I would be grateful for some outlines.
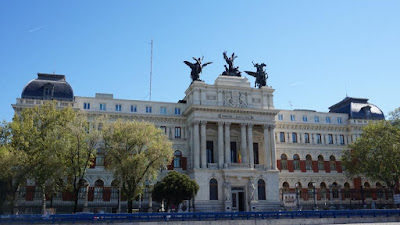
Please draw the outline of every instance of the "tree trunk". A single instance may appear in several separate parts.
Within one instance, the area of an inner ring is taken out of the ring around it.
[[[74,193],[74,202],[73,213],[76,213],[78,208],[78,202],[79,198],[78,200],[79,194],[79,189],[76,190],[75,188]]]
[[[44,215],[46,211],[46,198],[45,189],[45,185],[43,185],[42,188],[42,214]]]
[[[13,196],[11,201],[12,203],[13,208],[12,206],[11,208],[11,214],[13,214],[17,215],[18,213],[18,198],[20,186],[18,186],[12,196]]]
[[[128,200],[128,213],[132,213],[133,205],[133,201],[132,200]]]

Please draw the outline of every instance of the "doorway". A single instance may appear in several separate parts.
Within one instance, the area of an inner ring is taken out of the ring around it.
[[[232,187],[232,211],[241,211],[239,212],[245,211],[245,195],[244,188],[242,187]]]

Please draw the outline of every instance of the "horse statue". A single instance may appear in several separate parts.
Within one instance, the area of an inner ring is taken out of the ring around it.
[[[254,62],[252,62],[254,67],[256,67],[257,71],[256,72],[248,71],[244,71],[249,75],[250,75],[256,78],[255,83],[255,87],[262,88],[260,87],[266,86],[266,81],[268,77],[268,75],[263,68],[267,66],[266,65],[265,63],[257,64],[259,63],[254,64]]]
[[[186,61],[183,62],[191,68],[191,76],[192,82],[195,81],[201,81],[199,76],[202,71],[203,68],[208,65],[212,63],[213,62],[209,62],[202,64],[202,61],[204,57],[200,58],[191,57],[197,62],[193,63]]]

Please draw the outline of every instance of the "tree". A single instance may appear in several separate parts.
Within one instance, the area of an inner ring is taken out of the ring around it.
[[[37,189],[34,191],[41,191],[42,197],[42,210],[44,214],[46,207],[46,195],[49,196],[65,188],[65,179],[75,176],[76,164],[70,162],[81,155],[76,155],[76,148],[84,149],[87,144],[84,128],[83,130],[81,117],[78,118],[75,111],[70,107],[60,109],[56,107],[56,101],[53,102],[47,102],[43,105],[25,109],[19,114],[15,115],[10,125],[11,139],[10,145],[16,152],[22,152],[26,155],[26,159],[23,165],[14,168],[21,173],[27,172],[25,177],[34,181]],[[81,167],[86,168],[87,166],[80,164],[80,160],[78,160]],[[88,157],[93,157],[90,153]],[[79,136],[79,140],[75,139]]]
[[[166,201],[166,207],[167,211],[171,204],[178,205],[184,201],[193,198],[197,193],[199,189],[199,185],[195,181],[191,179],[185,174],[181,174],[175,171],[172,171],[160,181],[155,184],[152,193],[153,199],[159,202]]]
[[[160,129],[156,128],[153,124],[145,122],[126,122],[119,120],[108,124],[104,127],[103,134],[104,147],[106,154],[108,166],[107,168],[113,172],[115,178],[119,181],[121,193],[128,201],[128,212],[132,213],[133,201],[142,191],[145,180],[151,180],[156,178],[161,169],[165,168],[170,162],[173,156],[172,144]]]
[[[67,147],[63,155],[64,175],[66,179],[65,185],[67,190],[72,190],[74,197],[74,204],[73,213],[77,212],[78,204],[78,196],[81,189],[85,184],[82,182],[87,170],[95,158],[97,150],[101,141],[101,137],[99,127],[102,121],[100,118],[95,118],[95,120],[89,124],[85,115],[78,113],[70,123],[60,131],[62,135],[61,144]]]
[[[391,121],[393,125],[399,127],[400,129],[400,106],[398,109],[397,107],[394,111],[390,112],[389,113],[389,121]]]
[[[360,139],[359,139],[354,143],[349,145],[349,150],[344,150],[344,153],[342,157],[342,162],[346,169],[349,177],[355,177],[353,176],[363,175],[374,181],[382,181],[386,183],[386,185],[394,190],[396,184],[399,180],[400,174],[400,129],[387,121],[380,121],[376,122],[373,122],[364,127],[363,132]]]

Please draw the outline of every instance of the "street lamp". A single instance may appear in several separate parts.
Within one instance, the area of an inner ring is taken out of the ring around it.
[[[299,205],[300,207],[299,200],[299,195],[298,197],[299,193],[299,184],[297,183],[295,184],[296,198],[296,206],[299,211]]]
[[[316,183],[314,182],[312,182],[313,187],[314,201],[314,210],[318,210],[317,204],[316,201],[317,196],[316,195]]]

